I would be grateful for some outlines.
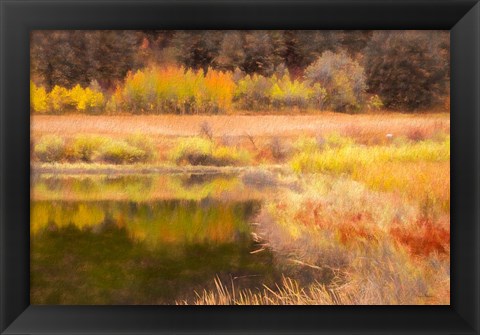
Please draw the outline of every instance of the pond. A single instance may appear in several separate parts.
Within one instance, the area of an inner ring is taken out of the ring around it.
[[[174,175],[85,176],[39,175],[32,176],[31,200],[31,304],[171,304],[194,298],[196,293],[215,288],[215,277],[237,289],[262,289],[263,285],[274,286],[282,274],[272,251],[262,246],[262,242],[256,239],[252,222],[262,206],[262,197],[275,195],[276,189],[273,185],[252,184],[236,175]]]

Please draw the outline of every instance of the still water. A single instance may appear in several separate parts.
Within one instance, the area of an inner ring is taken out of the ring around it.
[[[274,286],[281,276],[273,253],[252,238],[255,226],[251,224],[262,205],[262,196],[274,194],[274,188],[257,185],[247,185],[236,175],[197,175],[129,176],[112,177],[102,176],[68,176],[39,175],[32,177],[31,226],[31,304],[171,304],[195,298],[195,292],[213,289],[215,277],[238,288],[262,289],[264,285]]]

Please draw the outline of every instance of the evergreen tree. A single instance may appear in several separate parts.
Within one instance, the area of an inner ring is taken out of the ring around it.
[[[223,36],[221,32],[215,31],[177,31],[173,38],[172,44],[176,49],[179,62],[189,68],[200,69],[207,71],[209,67],[215,67],[215,61],[218,56],[221,41]]]
[[[375,33],[367,48],[365,64],[368,81],[369,91],[380,95],[386,107],[394,109],[403,109],[412,110],[433,107],[445,93],[448,85],[448,70],[447,61],[443,58],[441,51],[442,34],[427,34],[423,32],[413,31],[393,32],[389,31],[381,31]]]
[[[142,39],[142,33],[134,31],[36,31],[31,34],[31,72],[32,78],[44,85],[49,89],[56,85],[70,88],[78,84],[88,86],[91,81],[96,80],[109,89],[117,81],[123,79],[127,72],[136,68],[135,56]]]
[[[246,56],[244,49],[244,38],[243,34],[239,31],[230,31],[225,33],[223,37],[218,56],[217,55],[216,63],[220,69],[231,70],[242,67],[245,60]]]
[[[272,74],[277,66],[283,62],[283,58],[282,56],[284,44],[283,39],[279,33],[274,34],[267,31],[262,31],[250,31],[246,33],[244,46],[245,50],[245,59],[242,66],[242,70],[249,74],[256,73],[268,76]]]

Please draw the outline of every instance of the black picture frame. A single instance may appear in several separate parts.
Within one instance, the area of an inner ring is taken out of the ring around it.
[[[479,334],[479,282],[479,215],[480,25],[480,4],[473,0],[384,1],[370,0],[271,0],[179,1],[89,0],[0,0],[1,48],[0,183],[1,245],[0,334],[110,334],[183,333],[206,334],[258,333],[319,334],[335,333],[342,334]],[[451,295],[451,306],[261,306],[255,307],[223,306],[29,306],[29,264],[30,144],[29,83],[29,32],[35,29],[446,29],[451,31]]]

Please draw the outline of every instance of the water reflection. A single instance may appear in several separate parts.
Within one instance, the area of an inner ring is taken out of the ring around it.
[[[31,304],[170,304],[193,296],[195,291],[212,288],[213,278],[218,275],[225,282],[235,281],[235,286],[239,288],[261,289],[263,284],[272,285],[279,279],[273,255],[268,249],[259,253],[250,253],[261,248],[251,238],[251,227],[249,221],[261,207],[261,200],[228,197],[228,189],[245,187],[235,177],[225,176],[203,178],[179,176],[170,179],[163,177],[137,177],[133,176],[114,178],[103,177],[85,178],[47,176],[36,179],[32,185],[31,220]],[[248,190],[246,194],[255,194],[255,190]]]
[[[32,177],[31,195],[33,200],[83,200],[87,201],[106,200],[124,200],[141,202],[162,199],[176,199],[199,200],[206,198],[226,199],[236,201],[242,201],[254,199],[259,200],[276,192],[277,188],[274,184],[267,188],[263,185],[246,185],[238,175],[218,174],[173,174],[171,175],[129,175],[112,177],[103,175],[75,176],[36,175]]]

